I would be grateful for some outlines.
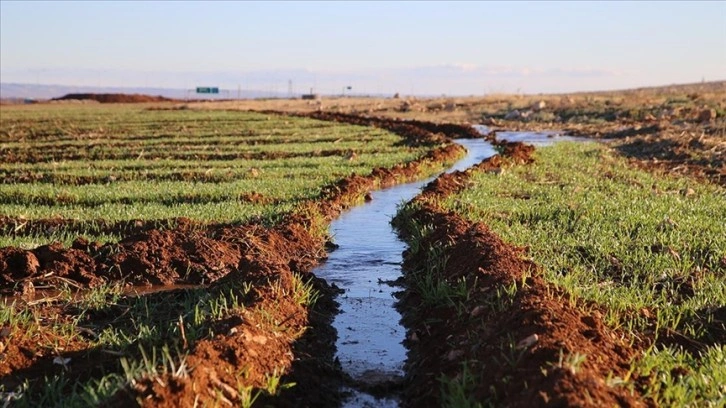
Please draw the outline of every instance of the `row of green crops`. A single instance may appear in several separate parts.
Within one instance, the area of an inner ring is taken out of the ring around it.
[[[480,173],[473,176],[471,188],[447,198],[443,205],[471,220],[486,223],[507,241],[528,248],[528,253],[542,268],[547,280],[579,298],[601,305],[606,311],[605,320],[608,325],[626,331],[634,339],[651,332],[656,338],[655,345],[633,364],[633,378],[639,377],[645,393],[660,405],[673,406],[697,405],[716,406],[725,402],[723,385],[726,381],[726,368],[723,321],[717,316],[726,304],[726,190],[715,185],[698,183],[691,179],[657,175],[636,169],[602,145],[564,143],[537,150],[535,164],[510,168],[500,174]],[[690,353],[676,346],[666,346],[658,337],[674,334],[690,339],[700,351]]]

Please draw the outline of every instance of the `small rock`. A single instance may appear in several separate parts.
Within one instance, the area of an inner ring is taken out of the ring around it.
[[[517,120],[521,118],[522,116],[521,112],[517,110],[513,110],[505,115],[504,119],[507,120]]]
[[[263,345],[267,343],[268,339],[266,336],[262,335],[256,335],[258,336],[253,336],[251,339],[252,341],[260,344]]]
[[[532,334],[519,342],[516,347],[518,349],[524,349],[528,348],[537,343],[538,339],[538,335],[536,334]]]
[[[532,105],[531,108],[533,111],[537,112],[543,109],[547,106],[546,102],[542,100],[540,100]]]
[[[499,124],[495,119],[487,117],[483,118],[481,125],[482,124],[486,126],[499,126]]]
[[[465,353],[461,350],[451,350],[448,354],[447,352],[446,359],[449,361],[453,361],[463,356],[464,354]]]
[[[681,190],[680,189],[680,194],[686,197],[692,196],[696,194],[695,190],[691,188],[685,188]]]
[[[470,316],[472,317],[476,317],[480,315],[484,312],[484,307],[480,305],[478,306],[477,306],[471,311]]]
[[[53,364],[62,365],[60,366],[66,367],[69,362],[70,364],[71,358],[65,358],[58,356],[53,359]]]

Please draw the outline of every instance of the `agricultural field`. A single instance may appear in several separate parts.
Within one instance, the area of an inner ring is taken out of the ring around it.
[[[726,81],[711,82],[619,91],[545,95],[489,95],[485,96],[425,98],[406,97],[381,99],[373,98],[333,98],[316,101],[299,101],[275,100],[248,102],[241,101],[184,103],[178,105],[193,109],[269,109],[287,112],[302,112],[319,111],[427,121],[438,123],[484,124],[494,131],[511,130],[551,130],[598,139],[615,147],[625,156],[637,160],[641,166],[696,176],[726,183],[726,143]]]
[[[311,269],[336,247],[327,226],[347,208],[371,199],[370,191],[435,174],[465,154],[453,138],[482,138],[469,124],[484,123],[499,154],[468,170],[440,176],[412,201],[402,204],[393,224],[408,243],[397,287],[408,353],[403,380],[367,390],[378,396],[396,395],[402,406],[723,406],[726,402],[726,189],[726,82],[612,93],[419,99],[336,98],[318,101],[168,102],[137,104],[43,104],[0,108],[0,398],[12,406],[339,406],[352,382],[335,356],[336,333],[331,324],[341,289],[314,276]],[[564,143],[542,148],[495,140],[498,132],[528,129],[591,137],[593,142]]]
[[[319,360],[328,348],[304,351],[305,343],[318,344],[316,336],[305,340],[308,327],[323,324],[335,307],[330,299],[335,291],[308,272],[325,254],[328,222],[346,207],[361,201],[372,189],[427,175],[461,155],[461,149],[415,127],[362,126],[264,113],[178,110],[135,105],[2,107],[0,210],[2,226],[0,238],[1,340],[0,374],[3,402],[16,406],[78,406],[137,403],[169,406],[230,403],[246,406],[290,388],[291,380],[280,381],[295,361],[300,372],[320,368],[292,354],[292,344]],[[311,400],[336,397],[335,387],[305,387],[305,374],[297,387]]]
[[[656,175],[633,167],[611,149],[595,143],[564,143],[531,151],[520,150],[486,162],[470,172],[442,178],[421,197],[404,208],[398,219],[416,251],[408,256],[410,292],[405,302],[417,341],[411,343],[410,363],[419,371],[410,394],[415,404],[437,398],[443,406],[538,405],[722,406],[726,401],[726,193],[722,187],[683,177]],[[442,389],[434,391],[420,378],[433,371],[441,375]],[[471,255],[471,247],[483,248],[478,256]],[[580,392],[563,393],[563,388]]]
[[[347,127],[310,119],[294,119],[262,114],[218,111],[158,111],[131,107],[109,108],[85,106],[39,109],[3,108],[2,143],[0,147],[0,205],[2,209],[4,233],[0,238],[0,245],[33,246],[59,241],[69,244],[79,233],[93,240],[110,223],[186,218],[200,222],[240,223],[256,218],[272,221],[281,214],[292,210],[298,202],[319,196],[321,187],[353,173],[365,174],[375,167],[388,167],[420,157],[427,147],[405,148],[396,145],[401,139],[392,133],[370,128]],[[20,231],[35,231],[34,224],[55,219],[74,227],[58,226],[51,235],[20,235]],[[107,239],[122,238],[112,235],[97,237]]]

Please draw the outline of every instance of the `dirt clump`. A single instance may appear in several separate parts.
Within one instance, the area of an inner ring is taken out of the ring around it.
[[[58,243],[48,245],[44,245],[32,250],[39,262],[39,266],[38,271],[42,271],[45,278],[53,279],[56,277],[64,278],[89,287],[94,287],[100,285],[103,281],[95,273],[95,263],[92,257],[86,252],[74,248],[67,249]]]
[[[13,283],[22,278],[34,276],[38,271],[40,267],[39,261],[34,252],[12,247],[0,248],[0,280],[9,283]]]
[[[699,112],[697,117],[697,121],[700,122],[710,122],[716,119],[717,115],[716,111],[717,110],[713,109],[708,108],[710,109],[704,109]]]

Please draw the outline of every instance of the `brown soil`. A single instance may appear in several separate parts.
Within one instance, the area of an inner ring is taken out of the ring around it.
[[[305,204],[271,229],[254,222],[247,225],[200,225],[184,219],[150,222],[101,223],[101,229],[128,231],[134,233],[117,243],[91,243],[79,237],[69,249],[55,243],[30,250],[3,247],[0,251],[0,289],[7,293],[30,295],[34,287],[47,289],[69,285],[76,288],[93,287],[105,282],[123,282],[128,285],[164,285],[198,283],[210,284],[208,291],[248,283],[254,288],[252,297],[245,300],[245,309],[211,325],[212,335],[188,347],[191,352],[182,370],[152,379],[143,379],[116,395],[111,403],[117,406],[139,405],[152,406],[189,406],[222,403],[241,404],[240,387],[261,387],[266,382],[265,373],[284,372],[283,382],[296,382],[296,386],[269,400],[276,406],[333,406],[339,402],[338,385],[342,377],[333,359],[336,333],[329,324],[336,307],[332,299],[337,290],[310,275],[309,271],[324,256],[325,239],[312,233],[317,227],[316,214],[321,214],[325,224],[338,216],[342,211],[363,199],[371,190],[418,177],[424,167],[460,156],[463,150],[455,144],[443,144],[419,160],[384,169],[377,168],[368,176],[350,176],[324,189],[319,199]],[[11,335],[2,337],[0,384],[9,390],[26,380],[38,387],[44,375],[54,375],[64,371],[64,367],[53,362],[56,357],[71,359],[73,370],[64,373],[71,380],[90,378],[108,370],[118,370],[118,355],[91,347],[89,342],[76,337],[68,344],[48,350],[47,341],[38,341],[39,336],[56,336],[53,321],[77,318],[75,309],[61,306],[47,291],[38,296],[20,296],[18,307],[47,304],[44,308],[32,308],[39,319],[37,334],[27,337],[25,327],[13,327]],[[310,311],[283,294],[293,292],[293,274],[300,274],[320,292],[321,298]],[[56,227],[70,221],[50,220],[32,222],[4,217],[1,222],[3,229],[17,233],[32,233]],[[444,138],[411,125],[397,126],[397,132],[407,138],[411,144],[431,144]],[[85,325],[120,324],[102,313],[101,317],[87,314]],[[173,296],[165,292],[151,292],[148,297]],[[250,196],[243,199],[264,200],[261,196]]]
[[[139,94],[113,94],[103,93],[99,94],[91,93],[71,93],[58,98],[53,98],[54,101],[71,100],[91,100],[103,103],[138,103],[174,101],[175,100],[159,96],[154,96]]]
[[[438,378],[462,379],[462,362],[469,361],[468,371],[472,377],[471,390],[473,400],[508,406],[645,406],[642,399],[624,389],[611,387],[604,382],[609,374],[625,378],[632,358],[639,352],[625,342],[622,335],[604,326],[602,316],[595,305],[584,305],[548,284],[539,276],[538,267],[525,258],[526,250],[506,243],[484,225],[468,222],[456,214],[443,211],[435,202],[441,197],[463,189],[472,170],[440,176],[416,199],[422,205],[411,217],[424,225],[431,225],[434,229],[420,243],[418,252],[407,254],[404,267],[409,284],[400,305],[408,331],[407,345],[410,349],[407,368],[406,406],[441,406]],[[441,256],[448,260],[443,270],[437,272],[436,280],[455,282],[465,279],[471,296],[462,311],[453,306],[425,307],[412,282],[416,273],[426,267],[426,253],[434,249],[443,249]],[[514,144],[506,148],[513,156],[494,157],[481,163],[476,171],[491,171],[517,163],[529,162],[532,148]],[[567,357],[577,353],[587,357],[578,367],[568,363]],[[516,287],[516,293],[503,296],[506,287]]]
[[[709,180],[722,186],[726,186],[726,139],[725,134],[726,122],[720,132],[714,127],[700,125],[700,126],[677,127],[667,124],[641,129],[633,136],[609,135],[610,139],[608,143],[623,155],[632,158],[631,162],[636,166],[661,173],[681,174],[691,176],[703,180]]]
[[[375,117],[370,117],[341,113],[319,112],[313,112],[299,115],[322,120],[334,121],[363,126],[372,126],[385,129],[401,135],[407,135],[406,142],[412,145],[431,145],[443,142],[450,139],[461,138],[482,138],[481,134],[469,125],[445,124],[440,124],[415,120],[403,120]]]

